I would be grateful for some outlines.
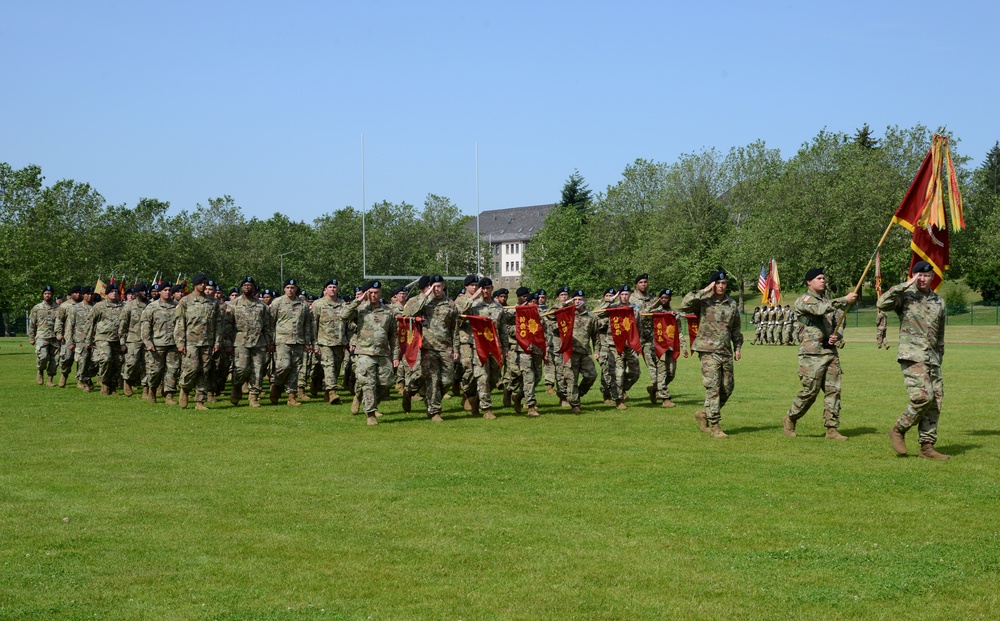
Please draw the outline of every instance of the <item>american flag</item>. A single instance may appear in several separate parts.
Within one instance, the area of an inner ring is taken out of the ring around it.
[[[766,305],[768,301],[768,285],[769,277],[768,264],[763,262],[757,285],[762,295],[762,304]]]

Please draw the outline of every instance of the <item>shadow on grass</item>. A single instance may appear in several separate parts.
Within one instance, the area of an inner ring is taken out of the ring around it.
[[[982,429],[978,429],[972,430],[965,432],[969,435],[976,436],[1000,436],[1000,430]]]
[[[725,433],[732,434],[758,433],[768,431],[781,430],[782,426],[779,424],[775,425],[770,423],[769,425],[749,426],[736,427],[731,429],[727,429]]]
[[[858,427],[856,428],[841,428],[840,432],[849,437],[865,435],[872,435],[881,433],[879,430],[873,427]]]
[[[962,455],[969,451],[980,448],[982,446],[978,444],[947,444],[942,446],[940,444],[936,447],[946,454],[952,456]]]

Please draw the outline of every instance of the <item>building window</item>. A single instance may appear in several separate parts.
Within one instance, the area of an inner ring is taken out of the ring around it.
[[[517,261],[515,263],[515,272],[519,272],[520,268],[520,263],[521,262]]]

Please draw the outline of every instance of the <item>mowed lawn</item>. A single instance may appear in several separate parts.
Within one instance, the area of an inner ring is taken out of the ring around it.
[[[896,458],[884,434],[907,402],[894,350],[876,351],[872,328],[849,329],[843,354],[843,443],[824,440],[820,403],[799,423],[799,439],[783,437],[779,423],[798,387],[795,347],[748,346],[736,369],[736,392],[722,414],[728,441],[700,434],[692,417],[704,397],[697,362],[681,359],[673,390],[678,407],[668,410],[648,404],[643,377],[624,412],[602,405],[597,389],[586,396],[581,416],[559,408],[555,398],[540,393],[542,416],[532,420],[500,408],[496,422],[469,418],[457,398],[446,402],[445,424],[431,424],[419,412],[403,415],[398,397],[384,407],[383,423],[371,429],[347,408],[313,401],[298,408],[214,405],[208,413],[35,385],[32,352],[24,340],[0,339],[0,618],[9,619],[862,619],[996,619],[1000,601],[1000,327],[956,327],[947,333],[949,344],[944,361],[945,396],[938,449],[954,457],[945,463],[916,459],[916,431],[910,433],[910,458]]]

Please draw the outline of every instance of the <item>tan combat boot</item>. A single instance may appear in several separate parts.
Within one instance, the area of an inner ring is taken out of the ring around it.
[[[289,392],[287,396],[287,402],[286,402],[288,406],[298,406],[302,404],[298,401],[297,402],[295,393]]]
[[[707,420],[706,411],[702,409],[696,412],[694,416],[695,420],[698,422],[700,430],[705,433],[712,433]]]
[[[605,398],[604,400],[604,404],[607,405],[611,406],[615,405],[615,401],[613,399],[609,398]]]
[[[304,390],[301,389],[297,391],[296,399],[301,402],[306,402],[311,401],[311,397],[306,394]]]
[[[536,417],[540,416],[540,414],[535,406],[528,409],[527,417]]]
[[[787,414],[782,420],[782,425],[784,434],[788,437],[793,438],[797,437],[796,430],[796,424],[794,420],[793,422]]]
[[[150,389],[152,388],[147,387],[145,391],[145,397],[148,402],[152,404],[156,404],[157,402],[156,393],[155,389]]]
[[[182,409],[187,408],[188,404],[189,397],[186,391],[182,389],[179,394],[179,405]]]
[[[167,392],[169,393],[165,393],[165,404],[170,405],[176,405],[177,403],[174,398],[174,393]]]
[[[84,381],[83,392],[87,393],[91,392],[93,387],[92,383],[88,380],[89,381],[85,382]]]
[[[443,418],[439,414],[435,414],[429,418],[433,422],[443,422]]]
[[[483,411],[483,418],[486,420],[494,420],[497,418],[492,412],[490,409],[488,409]]]
[[[238,405],[242,398],[242,384],[234,384],[232,388],[230,396],[230,400],[231,404],[235,406]]]
[[[663,408],[671,408],[676,407],[676,405],[672,400],[668,399],[664,399],[661,404]]]
[[[474,395],[476,396],[469,397],[470,411],[473,417],[478,417],[480,414],[480,399],[478,395]]]
[[[352,415],[358,415],[360,411],[360,401],[358,395],[355,394],[352,401],[351,410]]]
[[[934,444],[927,442],[929,443],[921,443],[920,448],[919,457],[921,458],[944,461],[950,459],[950,456],[937,452],[934,448]]]
[[[128,381],[124,381],[123,384],[124,395],[127,397],[131,397],[133,394],[133,388]]]
[[[626,410],[627,408],[623,399],[619,399],[616,404],[616,409],[619,410]]]
[[[249,406],[252,408],[260,408],[261,406],[259,400],[259,396],[251,393],[249,396]]]
[[[580,406],[571,406],[571,412],[574,414],[578,414],[582,413]]]
[[[339,394],[334,390],[330,390],[331,394],[329,403],[332,405],[337,405],[341,403],[341,398]]]
[[[324,398],[327,404],[330,404],[332,399],[333,391],[329,389],[327,389],[324,394]]]
[[[100,394],[103,396],[107,396],[110,394],[110,390],[108,386],[102,382],[101,385],[101,389]]]
[[[723,431],[718,423],[716,423],[711,425],[710,432],[713,438],[727,438],[730,436]]]
[[[43,385],[44,383],[44,374],[40,369],[37,373],[36,380],[36,384],[39,385]]]
[[[69,374],[63,373],[60,377],[58,384],[58,387],[63,388],[65,388],[67,383],[68,375]]]
[[[849,439],[849,438],[839,433],[839,429],[831,427],[827,429],[825,439],[830,440],[845,441]]]
[[[904,456],[907,455],[907,448],[905,442],[905,432],[899,430],[897,425],[893,425],[888,431],[888,436],[891,442],[892,448],[896,451],[898,455]]]
[[[463,400],[463,409],[470,412],[472,411],[471,402],[469,398],[470,397],[464,397]]]
[[[367,418],[367,425],[372,426],[378,425],[378,421],[375,415],[368,415]]]
[[[196,401],[195,404],[195,409],[198,410],[203,411],[207,411],[208,409],[204,402],[200,401]]]
[[[560,399],[560,407],[566,409],[570,408],[571,406],[568,400],[564,399]]]
[[[213,391],[209,391],[206,398],[208,403],[215,403],[216,401],[216,397],[214,392]]]
[[[46,385],[49,387],[53,387],[55,386],[55,382],[53,380],[54,376],[53,375],[49,375],[47,379]]]

